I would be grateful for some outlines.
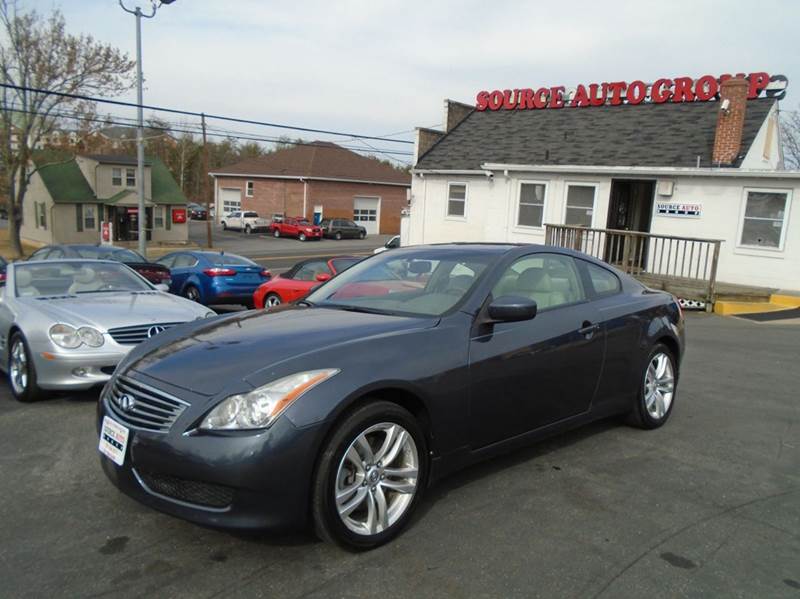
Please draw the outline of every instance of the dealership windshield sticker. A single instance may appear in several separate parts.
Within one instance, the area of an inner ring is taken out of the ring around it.
[[[702,206],[699,204],[675,203],[669,202],[657,202],[656,208],[658,215],[666,216],[687,217],[701,217]]]
[[[749,83],[748,98],[769,97],[780,100],[785,96],[788,80],[784,75],[771,75],[765,72],[755,72],[750,74],[740,73],[735,75],[724,74],[719,77],[705,75],[697,79],[689,77],[661,78],[650,84],[640,80],[583,84],[571,89],[562,86],[481,91],[476,96],[476,107],[477,111],[516,110],[613,105],[670,102],[674,103],[718,101],[720,88],[723,82],[734,77],[745,79]]]

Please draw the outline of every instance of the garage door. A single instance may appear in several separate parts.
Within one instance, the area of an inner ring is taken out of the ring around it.
[[[354,198],[354,215],[353,220],[359,225],[365,227],[368,235],[379,234],[379,220],[380,198]]]
[[[217,220],[231,212],[237,211],[241,209],[241,190],[238,188],[221,188],[219,195],[219,204],[222,210],[218,210]]]

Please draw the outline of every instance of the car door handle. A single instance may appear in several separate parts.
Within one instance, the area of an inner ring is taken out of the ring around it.
[[[581,328],[579,328],[577,332],[585,337],[590,338],[599,328],[599,324],[595,323],[592,323],[588,321],[584,321]]]

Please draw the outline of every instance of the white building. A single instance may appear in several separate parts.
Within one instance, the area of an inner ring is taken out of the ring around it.
[[[545,244],[546,225],[565,225],[595,229],[643,232],[639,270],[647,271],[659,257],[666,259],[667,236],[721,240],[716,281],[800,292],[800,206],[800,171],[784,171],[778,128],[778,100],[772,97],[754,97],[745,79],[730,79],[720,86],[720,101],[662,102],[560,108],[477,110],[472,106],[446,101],[445,131],[418,129],[416,165],[413,170],[410,215],[403,229],[403,244],[461,241],[503,241]],[[607,248],[592,252],[614,263],[621,251]],[[576,247],[586,250],[586,234],[582,232]],[[713,258],[706,247],[705,262]]]

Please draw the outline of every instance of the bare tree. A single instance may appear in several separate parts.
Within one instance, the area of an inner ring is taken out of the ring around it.
[[[800,109],[799,110],[781,112],[781,118],[780,122],[781,128],[781,138],[783,145],[784,161],[786,168],[793,169],[800,169]]]
[[[11,249],[16,256],[22,256],[20,229],[23,203],[33,174],[42,166],[33,163],[34,152],[57,124],[59,111],[86,112],[95,110],[92,103],[47,92],[97,96],[113,96],[130,89],[133,84],[132,73],[135,63],[116,48],[99,42],[89,35],[73,35],[67,32],[64,16],[56,9],[47,18],[34,11],[22,11],[17,0],[0,0],[0,77],[3,83],[12,87],[0,87],[0,142],[2,149],[2,164],[8,192],[9,234]]]

